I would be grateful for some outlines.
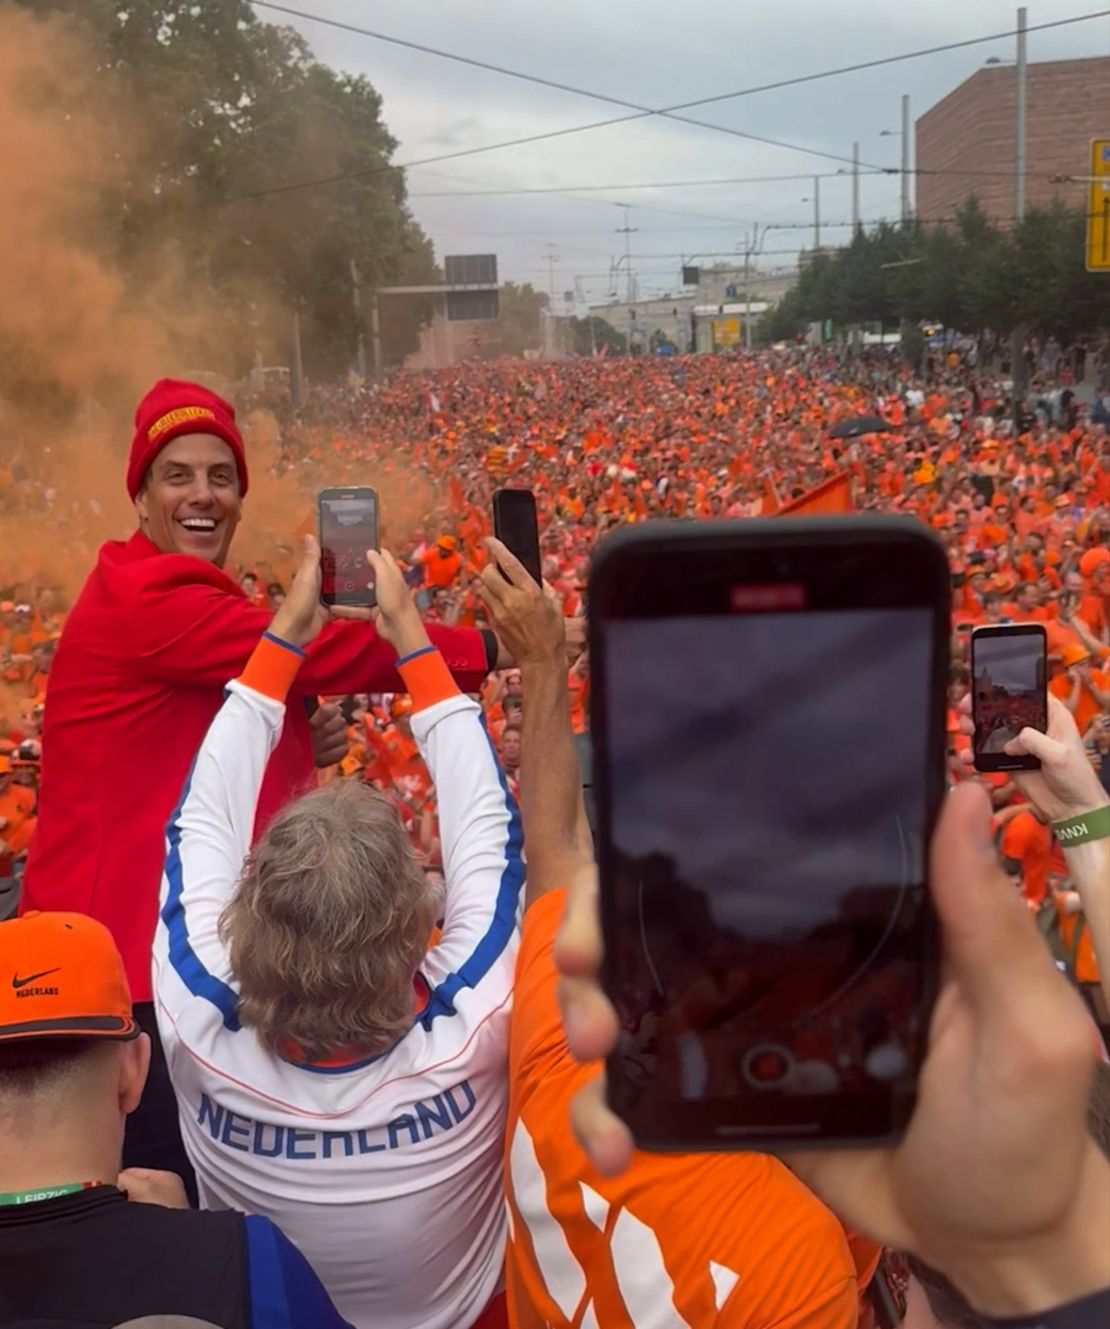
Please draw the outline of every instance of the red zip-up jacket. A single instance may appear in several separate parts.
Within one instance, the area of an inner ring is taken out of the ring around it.
[[[216,566],[190,556],[162,553],[140,532],[127,541],[106,543],[65,625],[52,668],[43,732],[43,767],[38,824],[30,852],[20,909],[71,910],[89,914],[109,927],[123,956],[134,1001],[151,1000],[151,953],[165,848],[165,829],[202,740],[221,705],[225,684],[241,673],[273,615],[249,603],[238,585]],[[314,769],[304,696],[405,689],[394,667],[396,653],[367,623],[345,622],[329,625],[310,647],[294,687],[298,700],[288,708],[283,735],[269,762],[258,806],[255,833],[312,780]],[[478,691],[487,671],[485,643],[478,630],[429,627],[429,632],[464,691]]]

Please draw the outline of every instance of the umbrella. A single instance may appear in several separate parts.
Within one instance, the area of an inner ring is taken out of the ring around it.
[[[879,416],[865,415],[840,422],[828,431],[829,437],[834,438],[851,438],[869,434],[891,432],[894,427]]]

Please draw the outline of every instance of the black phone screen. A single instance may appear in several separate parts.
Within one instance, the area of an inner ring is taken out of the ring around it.
[[[978,629],[972,635],[973,752],[976,766],[981,770],[1038,769],[1038,759],[1023,756],[1011,757],[1005,753],[1006,744],[1028,727],[1043,731],[1047,728],[1046,639],[1044,630],[1038,626],[1016,626]]]
[[[542,568],[535,498],[530,490],[501,489],[494,493],[493,506],[495,534],[519,560],[537,583],[542,582]]]
[[[604,730],[603,815],[602,892],[608,990],[618,1009],[621,1034],[608,1076],[611,1102],[647,1147],[748,1147],[757,1141],[885,1139],[904,1126],[912,1107],[931,1003],[934,937],[926,885],[927,842],[943,785],[943,726],[938,709],[938,637],[947,627],[933,607],[913,605],[617,618],[600,627]]]
[[[348,606],[373,606],[376,602],[373,586],[373,571],[366,559],[367,550],[379,548],[377,492],[368,488],[323,491],[319,497],[319,536],[321,548],[321,598],[324,603]]]

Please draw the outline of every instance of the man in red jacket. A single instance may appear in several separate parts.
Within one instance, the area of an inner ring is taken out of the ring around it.
[[[138,405],[126,483],[138,515],[140,528],[129,541],[105,543],[66,624],[54,659],[43,737],[44,758],[38,824],[27,867],[22,908],[85,912],[107,925],[122,953],[139,1021],[156,1042],[150,1085],[129,1129],[127,1165],[183,1169],[175,1109],[155,1031],[151,998],[151,951],[165,847],[164,833],[197,750],[222,701],[224,685],[240,673],[273,615],[249,602],[238,583],[223,571],[249,483],[244,447],[231,405],[198,384],[161,379]],[[395,653],[367,621],[330,624],[312,645],[297,684],[303,696],[404,690],[394,669]],[[313,778],[313,758],[305,707],[290,705],[283,735],[269,764],[257,812],[261,825]],[[432,635],[464,691],[477,691],[498,653],[496,637],[471,629],[434,628]]]

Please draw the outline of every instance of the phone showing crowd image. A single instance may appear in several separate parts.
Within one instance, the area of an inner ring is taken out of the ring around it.
[[[976,628],[971,637],[973,756],[975,769],[983,773],[1040,769],[1040,759],[1029,755],[1009,755],[1005,747],[1026,727],[1047,730],[1047,656],[1045,628],[1037,624],[1018,624]]]
[[[366,559],[367,550],[380,548],[378,491],[370,487],[327,488],[318,494],[318,526],[321,551],[321,600],[326,606],[373,607],[376,603],[373,571]]]
[[[531,490],[502,488],[494,492],[493,505],[494,534],[517,558],[537,583],[542,583],[542,565],[536,503]]]
[[[950,621],[948,568],[941,545],[917,522],[871,516],[712,523],[657,523],[631,528],[600,546],[590,579],[591,724],[606,989],[618,1012],[620,1035],[607,1071],[608,1099],[643,1148],[680,1150],[857,1145],[897,1139],[912,1113],[936,983],[936,925],[927,887],[927,849],[945,786],[945,717]]]

